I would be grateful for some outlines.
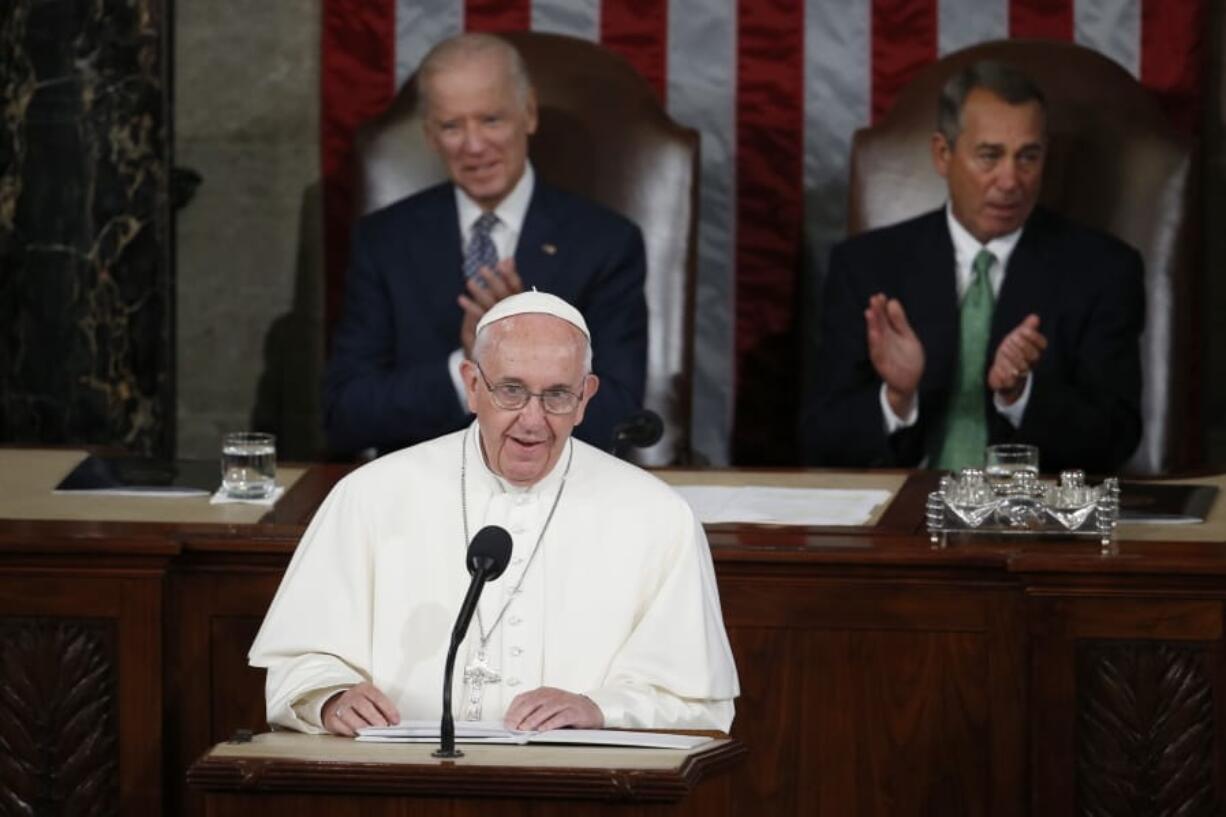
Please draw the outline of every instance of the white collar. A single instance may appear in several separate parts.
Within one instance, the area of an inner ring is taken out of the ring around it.
[[[524,170],[514,187],[496,206],[492,212],[497,216],[501,224],[506,226],[513,234],[520,234],[534,188],[535,174],[530,162],[526,162]],[[458,185],[453,184],[462,233],[466,240],[477,218],[485,211]]]
[[[948,202],[945,208],[947,223],[954,249],[955,267],[959,300],[968,288],[970,280],[973,261],[981,249],[986,249],[995,256],[996,262],[990,270],[989,274],[994,292],[998,294],[1006,272],[1008,261],[1018,242],[1024,229],[1024,224],[1016,230],[990,240],[985,244],[981,244],[958,220],[952,212],[952,205]]]
[[[497,474],[489,467],[484,454],[479,424],[475,418],[467,429],[468,441],[467,448],[471,474],[481,473],[485,475],[488,490],[492,493],[502,493],[552,496],[565,476],[565,466],[570,454],[564,449],[549,473],[532,485],[524,486],[514,484]],[[573,437],[567,440],[566,445],[573,448],[574,444]]]

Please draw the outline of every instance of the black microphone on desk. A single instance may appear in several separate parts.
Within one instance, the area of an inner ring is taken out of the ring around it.
[[[643,409],[633,413],[615,425],[613,431],[613,441],[609,452],[618,458],[625,458],[631,447],[646,448],[658,442],[663,434],[663,421],[657,413],[648,409]]]
[[[491,525],[483,528],[475,535],[467,550],[466,563],[472,579],[454,626],[445,665],[443,693],[443,711],[440,729],[440,747],[432,756],[443,758],[462,757],[463,753],[455,749],[455,734],[452,710],[452,682],[457,651],[466,634],[485,583],[497,579],[504,571],[509,561],[512,550],[512,541],[509,533],[502,527]]]

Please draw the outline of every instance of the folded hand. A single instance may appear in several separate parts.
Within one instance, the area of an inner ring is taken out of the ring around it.
[[[354,736],[358,729],[368,726],[385,726],[399,724],[400,716],[395,706],[388,697],[371,683],[364,682],[334,695],[326,701],[321,711],[323,726],[331,733],[344,736]]]
[[[583,728],[601,728],[604,724],[604,715],[593,701],[585,696],[550,687],[542,687],[520,694],[513,700],[504,719],[505,726],[511,729],[541,731],[566,727]]]

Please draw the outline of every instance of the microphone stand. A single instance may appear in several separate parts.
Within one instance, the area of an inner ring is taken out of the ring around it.
[[[443,712],[440,728],[440,747],[431,754],[434,758],[453,758],[462,757],[464,753],[455,747],[455,731],[452,710],[452,685],[457,644],[453,641],[449,649],[444,677]]]
[[[463,752],[455,747],[455,730],[452,709],[452,686],[455,662],[458,648],[464,637],[487,579],[487,575],[493,565],[484,560],[479,560],[455,625],[445,663],[443,698],[443,712],[440,727],[440,748],[431,754],[437,758],[456,758],[464,756]]]

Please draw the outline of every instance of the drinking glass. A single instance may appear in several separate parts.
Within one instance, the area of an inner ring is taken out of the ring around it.
[[[274,434],[257,432],[230,432],[223,435],[221,461],[222,489],[227,496],[237,499],[265,499],[274,492],[276,481],[276,451]]]
[[[1029,472],[1037,476],[1039,469],[1039,451],[1036,446],[1024,444],[999,444],[988,446],[985,451],[985,473],[992,482],[1009,482],[1015,472]]]

